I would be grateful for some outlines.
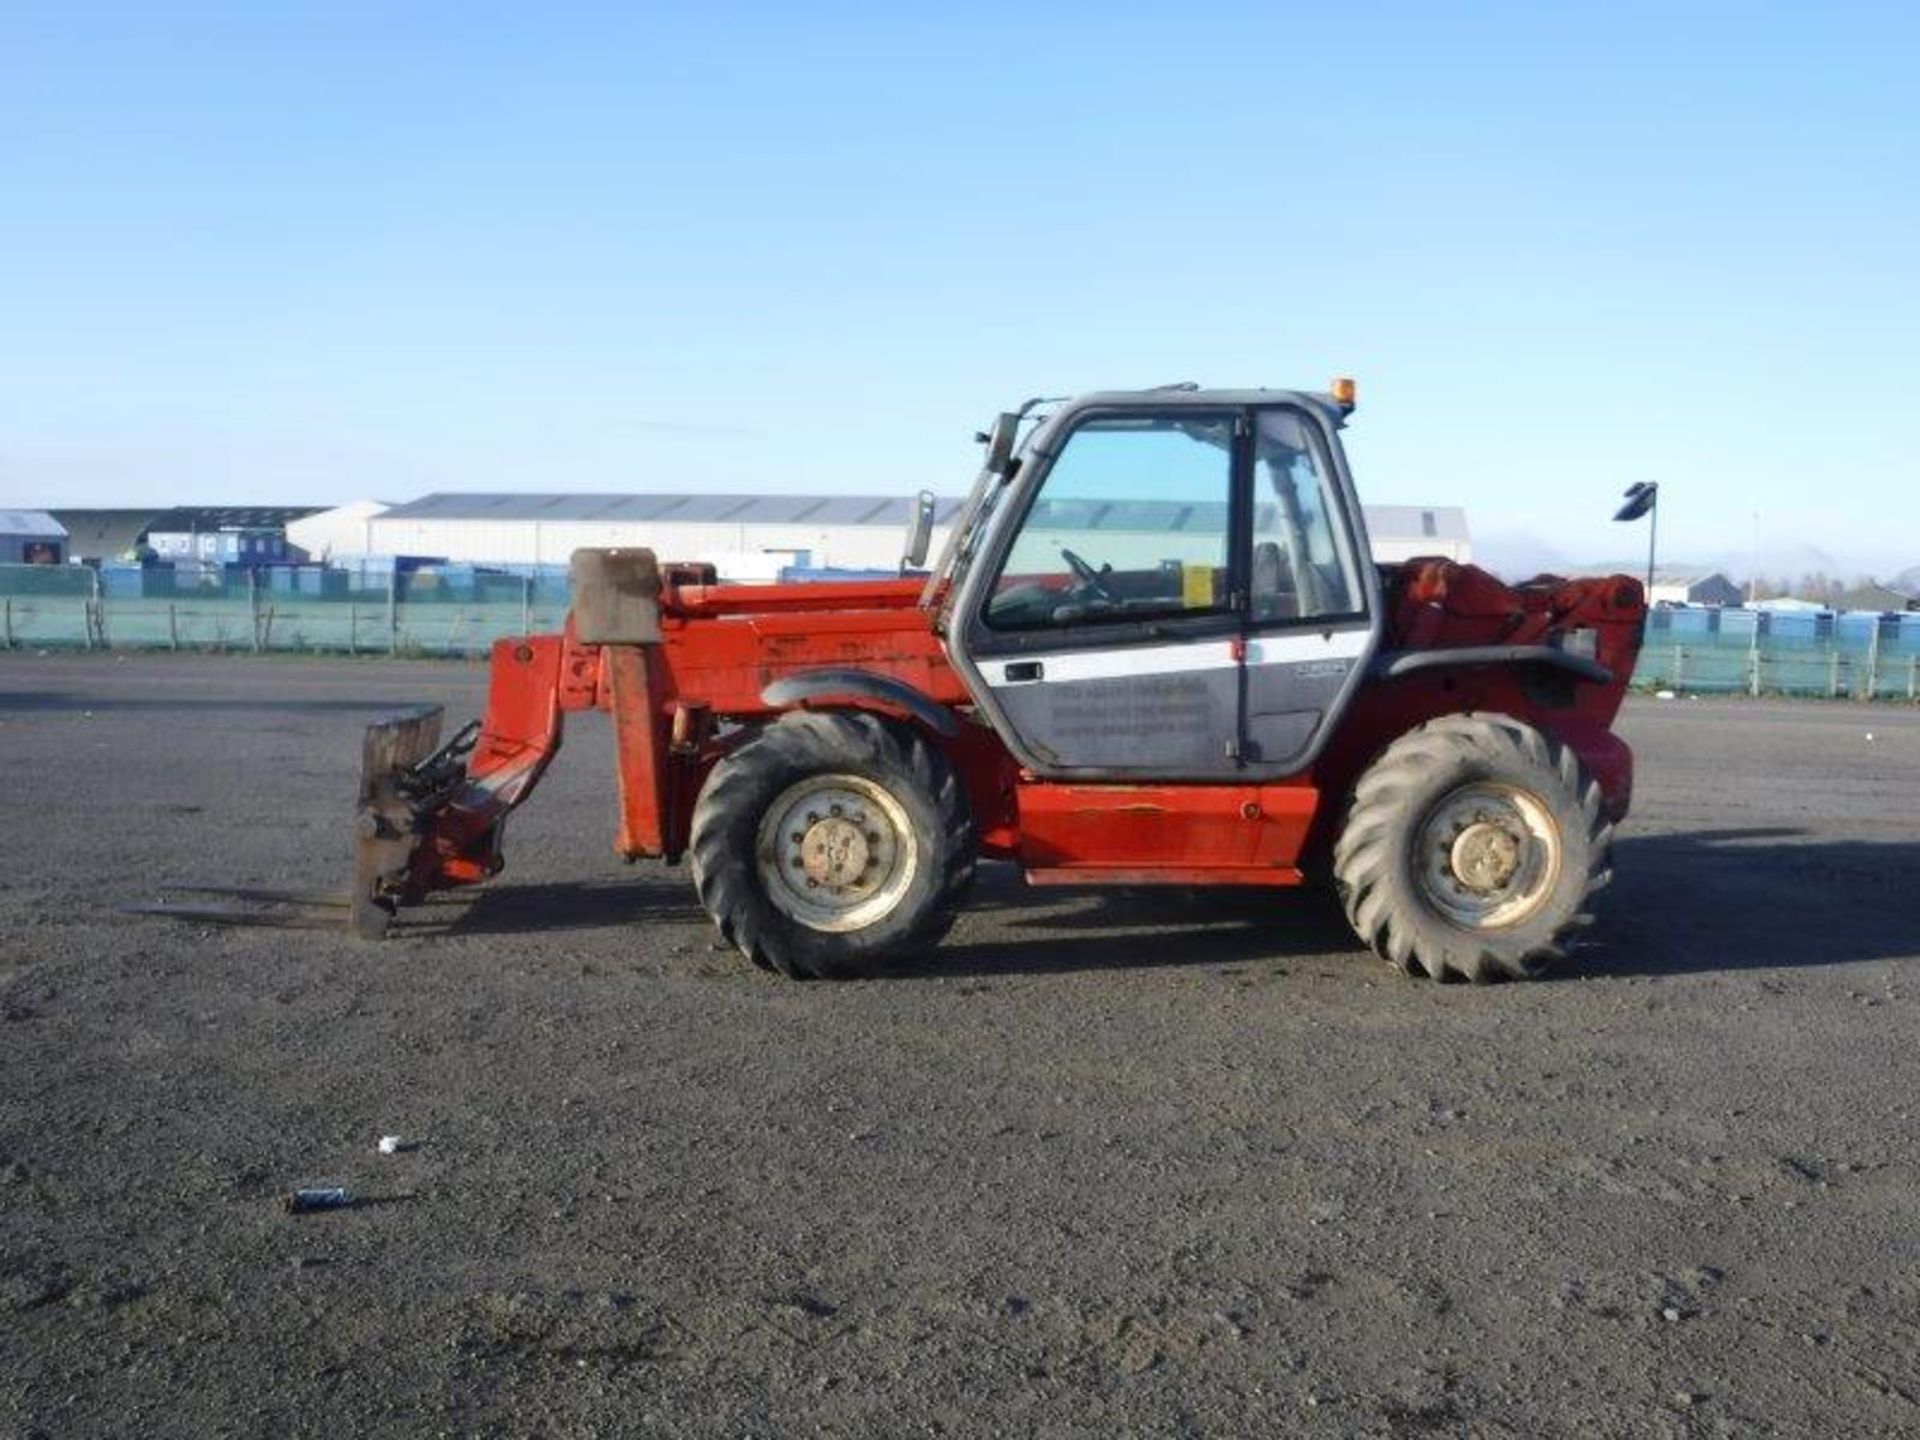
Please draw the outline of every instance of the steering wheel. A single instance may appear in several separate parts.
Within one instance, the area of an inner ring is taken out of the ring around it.
[[[1110,603],[1118,603],[1117,598],[1108,587],[1101,573],[1080,555],[1069,547],[1062,545],[1059,551],[1076,578],[1093,593]]]

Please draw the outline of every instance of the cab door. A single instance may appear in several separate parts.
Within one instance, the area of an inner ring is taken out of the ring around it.
[[[1240,777],[1246,549],[1242,473],[1248,419],[1239,407],[1211,409],[1189,404],[1158,409],[1136,405],[1079,412],[1064,432],[1027,460],[1034,473],[1023,477],[1024,509],[1001,527],[965,587],[956,628],[964,627],[959,665],[1021,763],[1052,778],[1217,780]]]
[[[1330,435],[1308,412],[1293,405],[1256,410],[1250,430],[1249,478],[1251,491],[1244,731],[1244,753],[1248,778],[1273,779],[1308,765],[1372,660],[1376,644],[1377,581],[1368,561],[1364,525]]]

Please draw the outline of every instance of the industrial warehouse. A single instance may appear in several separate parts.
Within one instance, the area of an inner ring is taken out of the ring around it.
[[[574,549],[646,545],[662,556],[713,563],[725,580],[772,580],[791,569],[872,571],[897,568],[913,502],[903,498],[675,492],[638,494],[439,493],[392,507],[365,500],[289,522],[287,539],[314,560],[344,562],[367,557],[429,557],[454,564],[563,565]],[[1472,559],[1466,515],[1459,507],[1368,506],[1365,513],[1373,555],[1383,563],[1431,554],[1462,562]],[[1163,536],[1220,522],[1199,506],[1165,503],[1115,505],[1093,527]],[[936,554],[963,502],[958,497],[935,498],[932,541]]]
[[[904,535],[917,501],[904,497],[694,493],[520,493],[434,493],[400,505],[364,499],[336,507],[179,507],[149,511],[68,509],[14,516],[14,529],[70,541],[57,560],[261,568],[315,565],[362,569],[401,561],[403,570],[434,564],[563,568],[575,548],[648,546],[661,556],[710,563],[730,582],[772,581],[791,571],[888,571],[898,569]],[[1473,558],[1467,516],[1460,507],[1388,505],[1364,508],[1372,553],[1381,564],[1430,555],[1465,563]],[[1119,507],[1093,525],[1116,533],[1171,534],[1217,522],[1199,507],[1148,502]],[[937,554],[963,502],[957,496],[933,499],[932,547]]]

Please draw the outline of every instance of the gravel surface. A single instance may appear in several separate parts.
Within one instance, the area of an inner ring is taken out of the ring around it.
[[[216,928],[117,913],[183,882],[336,888],[342,881],[360,726],[397,702],[429,698],[477,714],[485,672],[465,664],[7,655],[0,669],[0,1433],[190,1435],[447,1433],[1623,1435],[1911,1433],[1920,1427],[1920,1209],[1915,1205],[1920,710],[1847,704],[1634,701],[1622,725],[1640,755],[1639,799],[1589,943],[1557,982],[1483,988],[1412,983],[1358,952],[1326,897],[1031,891],[997,868],[946,945],[925,964],[865,983],[793,985],[715,950],[682,872],[616,862],[610,748],[601,717],[587,716],[509,838],[509,871],[491,888],[421,909],[382,947],[323,931]],[[297,1186],[338,1184],[364,1197],[355,1209],[289,1215],[279,1197]]]

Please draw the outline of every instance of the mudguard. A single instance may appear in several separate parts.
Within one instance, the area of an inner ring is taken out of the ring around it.
[[[810,701],[838,697],[852,697],[877,701],[906,711],[937,734],[952,740],[961,733],[961,722],[953,710],[900,679],[856,668],[830,668],[792,673],[768,684],[761,692],[762,701],[771,707],[784,709]]]

